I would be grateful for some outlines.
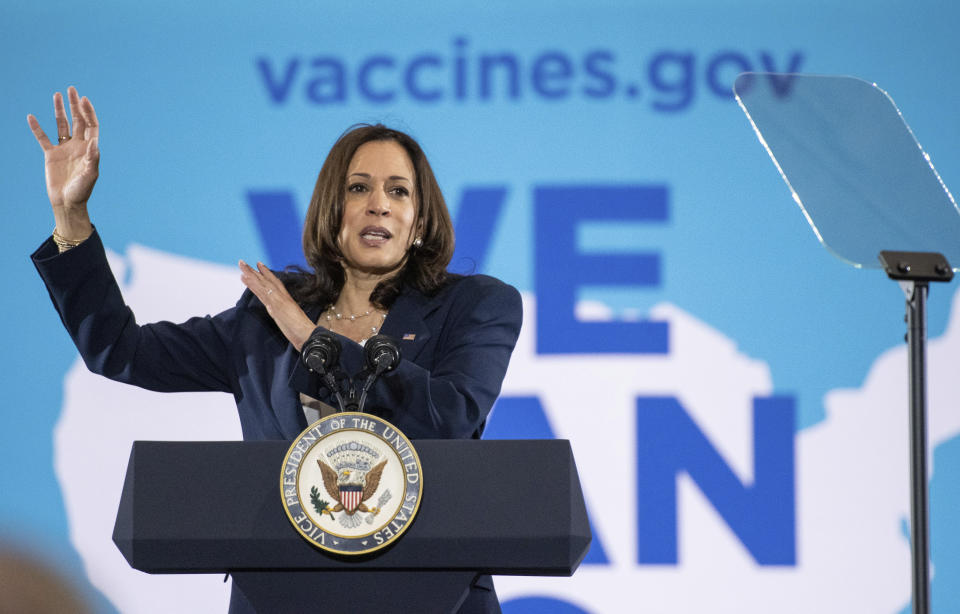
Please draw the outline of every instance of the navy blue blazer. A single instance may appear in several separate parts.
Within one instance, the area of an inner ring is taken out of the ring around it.
[[[95,231],[89,240],[61,255],[50,238],[31,256],[59,314],[89,370],[115,380],[162,392],[213,390],[231,393],[236,401],[244,439],[293,439],[307,427],[298,393],[329,401],[330,396],[317,377],[299,362],[299,353],[279,330],[260,301],[247,289],[234,307],[214,316],[196,317],[182,323],[161,322],[139,325],[125,302],[108,265],[101,239]],[[409,288],[398,296],[380,330],[399,341],[402,359],[396,369],[382,377],[368,393],[366,410],[391,422],[411,438],[478,438],[500,389],[521,326],[522,306],[518,290],[491,277],[479,275],[456,278],[431,298]],[[363,365],[363,348],[342,336],[341,365],[348,374],[358,373]],[[306,314],[315,322],[324,306],[306,305]]]

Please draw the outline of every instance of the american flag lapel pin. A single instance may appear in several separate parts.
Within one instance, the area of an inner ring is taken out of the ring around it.
[[[415,340],[416,335],[412,333],[407,333],[402,336],[402,340],[407,341],[411,341]]]

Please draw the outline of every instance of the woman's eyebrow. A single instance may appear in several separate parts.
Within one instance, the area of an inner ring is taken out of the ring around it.
[[[360,172],[350,173],[349,177],[359,176],[363,178],[370,179],[371,175],[367,173]],[[410,182],[412,183],[410,179],[404,176],[394,175],[387,178],[390,180],[400,180]]]

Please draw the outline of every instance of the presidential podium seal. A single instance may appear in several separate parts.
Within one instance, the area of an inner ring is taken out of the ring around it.
[[[343,555],[357,555],[373,552],[390,544],[406,531],[418,511],[422,493],[422,472],[419,458],[410,441],[389,422],[365,413],[345,412],[331,415],[312,424],[295,439],[285,457],[280,478],[280,487],[284,509],[289,519],[301,536],[321,549]]]

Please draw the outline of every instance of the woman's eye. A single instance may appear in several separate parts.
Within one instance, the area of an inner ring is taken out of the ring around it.
[[[366,186],[360,182],[355,184],[351,184],[348,188],[348,192],[362,192],[366,190]]]
[[[410,193],[407,189],[403,187],[397,186],[392,189],[393,193],[399,196],[406,196]]]

